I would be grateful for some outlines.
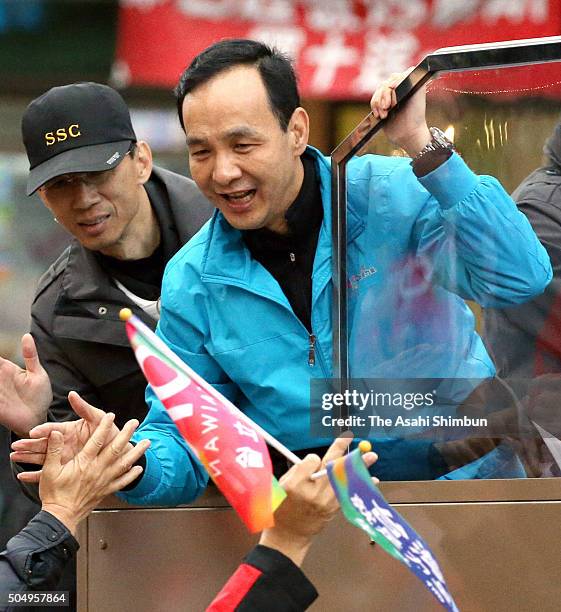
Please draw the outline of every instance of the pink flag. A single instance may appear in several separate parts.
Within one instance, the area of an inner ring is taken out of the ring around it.
[[[232,404],[177,357],[170,348],[136,317],[132,314],[126,322],[127,334],[143,373],[181,434],[206,468],[215,483],[252,532],[258,532],[274,524],[273,513],[286,495],[272,474],[271,460],[266,444],[256,425]]]

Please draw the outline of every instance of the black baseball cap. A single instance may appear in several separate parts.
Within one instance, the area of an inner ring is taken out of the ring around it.
[[[120,94],[109,86],[90,82],[72,84],[52,88],[29,104],[22,118],[22,135],[30,165],[30,171],[27,183],[27,195],[31,195],[44,183],[57,176],[68,173],[102,171],[116,167],[123,159],[131,144],[137,140],[131,121],[128,107]]]

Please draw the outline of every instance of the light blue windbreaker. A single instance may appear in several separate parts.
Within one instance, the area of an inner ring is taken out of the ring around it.
[[[502,307],[522,303],[542,292],[553,276],[548,256],[528,222],[495,178],[475,175],[456,153],[440,167],[418,180],[407,159],[368,155],[354,159],[347,165],[348,203],[348,252],[350,348],[353,376],[485,378],[494,375],[494,367],[474,327],[473,315],[462,299],[472,300],[483,306]],[[270,433],[291,449],[317,447],[329,442],[310,436],[309,396],[311,379],[332,377],[331,197],[329,159],[310,147],[317,160],[324,211],[313,269],[311,324],[315,340],[315,365],[309,366],[310,334],[295,314],[275,278],[249,254],[239,231],[231,227],[219,212],[170,260],[164,273],[158,334],[178,356]],[[135,488],[119,495],[129,503],[175,505],[193,500],[206,487],[207,473],[189,450],[149,386],[146,396],[150,411],[133,438],[152,440],[143,477]],[[395,292],[394,287],[417,271],[408,264],[412,259],[426,263],[421,279],[431,278],[429,298],[422,282],[420,294],[430,307],[402,297],[416,291]],[[422,471],[414,476],[392,469],[401,458],[397,453],[388,453],[384,464],[389,468],[382,478],[426,478]],[[414,371],[415,356],[429,347],[422,371]],[[378,446],[383,471],[384,453]],[[417,461],[413,456],[399,465]]]

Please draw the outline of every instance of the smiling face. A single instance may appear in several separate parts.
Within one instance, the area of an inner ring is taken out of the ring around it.
[[[127,154],[116,168],[101,172],[72,173],[57,177],[49,181],[37,191],[44,204],[51,210],[58,222],[86,248],[119,258],[128,258],[127,252],[138,250],[143,235],[149,235],[152,219],[149,202],[143,186],[150,175],[152,164],[150,149],[145,143],[139,142],[134,154]]]
[[[300,157],[306,147],[308,136],[308,117],[303,108],[296,108],[285,133],[270,106],[267,92],[257,68],[251,66],[239,65],[220,73],[188,94],[183,103],[183,120],[186,132],[191,174],[201,191],[218,208],[233,227],[242,230],[265,228],[281,233],[287,230],[284,214],[298,194],[303,180],[303,168]]]

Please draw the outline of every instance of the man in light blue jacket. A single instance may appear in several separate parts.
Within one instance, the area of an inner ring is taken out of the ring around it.
[[[308,116],[300,104],[291,65],[280,55],[258,42],[236,40],[219,42],[201,53],[184,72],[177,89],[179,117],[186,133],[191,173],[199,188],[217,208],[212,220],[169,262],[164,277],[158,333],[180,357],[265,429],[294,451],[313,449],[329,443],[310,434],[310,380],[332,377],[332,323],[330,161],[308,145]],[[549,258],[528,223],[495,178],[473,174],[439,130],[426,127],[424,91],[419,93],[387,124],[386,135],[397,146],[402,147],[411,159],[367,155],[352,160],[348,167],[348,273],[350,292],[351,364],[354,376],[470,378],[483,379],[494,375],[494,367],[474,327],[473,315],[463,300],[468,298],[482,305],[500,307],[521,303],[542,292],[551,279]],[[191,490],[187,476],[193,468],[185,444],[149,386],[146,394],[150,410],[137,435],[153,441],[141,480],[121,497],[134,504],[176,504],[188,501],[200,492]],[[419,479],[441,477],[448,469],[430,441],[402,444],[397,439],[377,443],[380,459],[376,475],[386,479]],[[371,103],[374,114],[384,119],[395,102],[395,86],[404,75],[396,75],[377,90]],[[404,299],[413,286],[419,301]],[[409,291],[395,292],[396,285],[406,282]]]

